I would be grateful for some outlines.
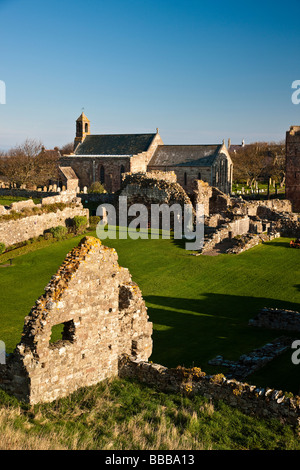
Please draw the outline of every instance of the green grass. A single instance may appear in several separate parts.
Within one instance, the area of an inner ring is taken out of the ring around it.
[[[8,206],[13,203],[16,202],[28,200],[28,198],[23,197],[5,196],[0,196],[0,205]],[[34,203],[37,204],[40,202],[40,199],[33,199]]]
[[[41,404],[33,406],[21,404],[0,390],[0,449],[46,450],[52,449],[89,450],[279,450],[300,450],[300,442],[297,436],[289,426],[284,426],[275,420],[265,420],[247,416],[220,401],[212,403],[207,399],[200,396],[187,397],[180,394],[163,393],[132,380],[116,379],[105,381],[95,386],[79,390],[70,396],[50,404]]]
[[[280,307],[296,310],[300,308],[299,278],[300,272],[300,251],[289,248],[288,239],[278,239],[256,247],[240,255],[222,255],[215,257],[201,256],[197,258],[184,249],[183,245],[172,240],[128,240],[104,240],[104,244],[115,247],[119,256],[119,263],[129,269],[135,282],[140,286],[147,305],[150,318],[154,325],[153,337],[154,345],[151,360],[169,367],[184,366],[198,366],[208,373],[227,372],[208,364],[209,360],[220,354],[229,359],[234,360],[286,332],[248,327],[248,320],[254,317],[262,307]],[[0,337],[6,344],[8,352],[12,352],[21,335],[24,318],[71,248],[77,245],[82,236],[57,242],[19,256],[18,251],[9,253],[9,258],[16,256],[13,260],[13,267],[0,268],[0,294],[1,316]],[[277,360],[280,368],[271,363],[255,376],[255,385],[279,387],[297,394],[299,389],[298,368],[290,362],[292,351]],[[1,255],[0,264],[7,260],[7,255]],[[34,245],[29,245],[28,250],[34,249]],[[248,382],[254,381],[249,377]]]

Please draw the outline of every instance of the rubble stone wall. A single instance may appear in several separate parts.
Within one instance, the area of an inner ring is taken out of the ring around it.
[[[271,329],[285,330],[292,331],[300,331],[300,313],[296,311],[287,310],[281,309],[263,308],[256,317],[249,321],[249,325]]]
[[[89,213],[88,209],[84,209],[81,203],[81,199],[76,197],[75,193],[63,192],[59,195],[48,197],[43,199],[41,204],[36,204],[31,200],[13,203],[7,210],[4,206],[0,206],[0,217],[4,216],[0,221],[0,242],[8,246],[25,241],[31,238],[43,235],[44,231],[60,225],[66,226],[70,220],[77,216],[84,216],[89,217]],[[14,219],[12,213],[18,213],[23,217]],[[51,205],[55,205],[51,211],[45,210]]]
[[[190,369],[181,368],[169,369],[161,365],[137,360],[128,357],[123,359],[122,365],[120,368],[120,376],[134,378],[159,390],[177,393],[198,394],[213,400],[221,400],[229,405],[237,408],[246,414],[253,415],[263,418],[275,418],[280,420],[285,423],[299,428],[300,408],[300,397],[283,391],[270,388],[259,388],[254,385],[250,385],[233,379],[228,379],[221,374],[208,376],[197,367]]]
[[[147,360],[152,351],[152,325],[148,320],[147,310],[139,288],[133,281],[128,270],[119,266],[117,252],[113,249],[103,246],[97,238],[86,237],[69,253],[64,262],[45,289],[45,293],[38,300],[25,320],[22,338],[6,365],[0,366],[0,387],[20,399],[31,403],[48,402],[67,395],[81,387],[95,384],[106,378],[118,375],[118,362],[121,354],[129,354],[141,360]],[[57,325],[63,326],[62,339],[51,343],[52,328]]]

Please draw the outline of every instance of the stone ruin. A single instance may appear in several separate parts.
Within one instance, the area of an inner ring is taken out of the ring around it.
[[[77,197],[75,191],[67,190],[69,191],[62,191],[60,194],[47,197],[41,199],[40,203],[37,204],[31,199],[15,202],[7,206],[0,205],[0,242],[8,246],[15,244],[20,243],[29,239],[43,235],[46,230],[61,225],[66,227],[75,216],[81,216],[89,219],[89,210],[83,207],[81,199]]]
[[[119,266],[117,252],[113,249],[103,246],[99,240],[93,237],[85,237],[67,256],[64,262],[46,287],[45,292],[36,302],[25,321],[22,337],[13,354],[7,358],[6,365],[0,365],[0,387],[20,399],[33,404],[40,402],[49,402],[69,394],[81,387],[93,385],[107,378],[118,375],[120,357],[124,354],[132,356],[139,360],[147,360],[152,352],[152,324],[148,320],[147,310],[139,287],[134,283],[128,270]],[[62,325],[62,339],[51,343],[52,328],[57,325]]]
[[[171,207],[174,203],[181,206],[190,205],[195,219],[197,204],[201,204],[204,209],[204,247],[197,254],[209,254],[228,253],[237,254],[258,244],[280,236],[293,237],[300,236],[300,229],[299,214],[293,213],[291,201],[275,199],[258,201],[247,201],[239,197],[231,197],[218,189],[201,180],[195,180],[192,193],[188,194],[177,181],[175,173],[159,171],[160,172],[136,173],[124,173],[122,187],[114,196],[114,205],[118,209],[118,196],[127,196],[127,210],[135,204],[142,204],[147,207],[149,215],[151,205],[155,204],[160,206],[165,205]],[[145,228],[151,228],[151,222],[150,217],[145,223]],[[173,227],[174,221],[170,211],[170,226]]]

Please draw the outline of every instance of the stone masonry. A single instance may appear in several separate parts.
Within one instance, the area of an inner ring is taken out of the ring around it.
[[[89,219],[89,210],[83,208],[80,198],[77,198],[75,192],[64,191],[59,195],[43,198],[41,204],[36,204],[31,200],[17,202],[12,204],[7,208],[0,206],[0,242],[8,246],[25,241],[31,238],[40,236],[48,229],[61,225],[66,226],[70,220],[77,216],[85,216]]]
[[[292,202],[294,212],[300,212],[300,126],[291,126],[289,130],[286,133],[286,198]]]
[[[20,399],[33,404],[40,402],[49,402],[72,393],[78,388],[95,384],[107,378],[118,375],[118,363],[122,354],[129,354],[141,360],[147,360],[152,353],[152,324],[148,320],[147,310],[139,288],[133,281],[128,270],[119,266],[117,254],[114,249],[103,246],[99,240],[93,237],[86,237],[70,252],[57,272],[46,287],[45,292],[36,302],[25,321],[22,337],[14,352],[7,360],[7,365],[0,365],[0,387]],[[62,339],[51,343],[52,328],[56,325],[63,326]]]

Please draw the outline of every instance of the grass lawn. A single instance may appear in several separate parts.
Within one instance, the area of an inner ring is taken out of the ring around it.
[[[5,196],[0,196],[0,205],[8,206],[13,203],[15,202],[28,200],[28,198],[23,197]],[[33,199],[34,203],[37,204],[40,202],[40,199]]]
[[[300,251],[289,248],[289,239],[278,239],[256,247],[240,255],[193,256],[179,243],[172,240],[127,240],[103,240],[104,245],[116,247],[120,265],[129,268],[133,279],[140,287],[147,305],[150,319],[154,325],[153,339],[154,345],[151,360],[170,367],[181,365],[188,367],[195,365],[209,373],[226,372],[208,364],[209,360],[220,354],[225,358],[235,360],[241,355],[261,346],[283,334],[297,338],[289,333],[248,327],[248,320],[256,315],[262,307],[280,307],[296,310],[300,309]],[[0,297],[1,313],[0,338],[6,343],[7,351],[12,352],[20,337],[25,316],[60,265],[68,251],[80,241],[82,236],[44,246],[36,244],[39,249],[14,257],[12,267],[0,268]],[[291,360],[292,350],[246,381],[262,386],[269,386],[297,393],[299,389],[299,372]],[[0,263],[6,261],[5,255],[1,255]],[[10,259],[19,252],[9,254]]]

